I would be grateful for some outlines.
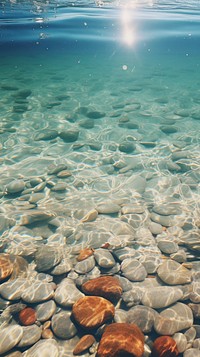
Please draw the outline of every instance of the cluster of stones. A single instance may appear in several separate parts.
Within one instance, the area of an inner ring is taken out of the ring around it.
[[[175,357],[182,353],[186,357],[199,352],[199,328],[194,323],[194,319],[199,318],[199,308],[198,282],[192,282],[196,273],[189,264],[181,264],[168,258],[160,259],[155,275],[148,274],[148,266],[135,259],[125,256],[121,263],[116,263],[116,255],[108,249],[109,245],[98,249],[85,248],[73,257],[64,258],[61,250],[45,245],[38,249],[34,256],[36,268],[30,271],[30,266],[24,258],[4,253],[0,254],[0,305],[2,310],[0,331],[1,335],[0,354],[8,353],[13,349],[20,356],[33,356],[38,353],[50,349],[49,356],[58,356],[62,346],[62,341],[72,341],[72,345],[68,355],[76,355],[83,354],[101,357],[115,357],[128,355],[140,357],[145,356],[159,357],[170,356]],[[159,337],[152,342],[151,334],[154,330]],[[192,302],[188,305],[184,303],[188,298]],[[112,270],[117,264],[118,268],[113,274]],[[129,253],[123,250],[123,255]]]

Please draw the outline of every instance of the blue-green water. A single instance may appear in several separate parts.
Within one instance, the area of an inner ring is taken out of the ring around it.
[[[45,244],[64,250],[71,249],[73,258],[84,247],[97,249],[109,241],[111,252],[118,248],[131,247],[137,250],[141,256],[152,252],[162,260],[162,253],[171,258],[170,254],[158,249],[157,245],[161,232],[168,241],[175,241],[186,255],[180,263],[199,260],[200,198],[200,134],[200,6],[198,1],[180,2],[153,1],[130,1],[68,2],[62,1],[46,3],[0,1],[0,223],[0,252],[23,256],[28,261],[30,271],[34,270],[34,255],[37,249]],[[134,231],[136,243],[122,240],[130,232],[123,227],[118,229],[121,222],[126,222]],[[57,218],[50,225],[45,213]],[[150,229],[152,222],[159,223],[159,227]],[[138,207],[133,209],[123,207],[130,204]]]

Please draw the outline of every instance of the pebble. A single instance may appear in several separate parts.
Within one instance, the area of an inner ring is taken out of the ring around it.
[[[142,303],[143,305],[148,306],[152,308],[158,309],[166,307],[176,302],[182,298],[183,297],[183,293],[181,289],[174,287],[166,286],[163,286],[159,287],[155,287],[146,289],[143,295],[142,299]]]
[[[162,253],[166,254],[170,254],[175,253],[177,252],[179,248],[178,244],[172,241],[166,240],[162,239],[164,240],[159,240],[158,245],[157,245],[159,249],[160,249]]]
[[[51,299],[54,295],[54,290],[52,285],[50,284],[52,283],[40,282],[35,282],[31,284],[31,286],[26,289],[22,292],[21,297],[25,302],[30,303],[37,303]]]
[[[197,304],[191,303],[187,305],[191,308],[191,309],[195,318],[199,319],[200,317],[200,304]]]
[[[198,281],[193,281],[192,286],[192,292],[190,294],[190,298],[191,302],[196,303],[200,303],[200,282]]]
[[[88,258],[78,262],[74,267],[75,272],[77,272],[79,274],[86,274],[92,270],[95,266],[95,260],[93,255],[91,256],[88,257]]]
[[[176,342],[172,337],[168,336],[159,336],[154,342],[152,348],[152,357],[175,357],[179,355],[179,352],[177,348]]]
[[[106,268],[108,269],[114,267],[116,263],[114,258],[113,257],[113,256],[108,250],[99,248],[101,249],[96,249],[94,252],[94,257],[98,265],[102,268]]]
[[[96,210],[97,210],[99,214],[114,214],[119,212],[121,208],[119,205],[112,202],[104,202],[100,203],[100,204],[96,206]]]
[[[23,329],[21,326],[17,325],[11,325],[7,327],[0,327],[0,334],[1,338],[0,347],[0,354],[2,354],[6,352],[11,350],[12,348],[18,344],[21,339],[23,335]]]
[[[11,260],[9,255],[7,254],[0,254],[0,282],[7,278],[12,274],[13,270],[13,262]]]
[[[186,284],[191,282],[191,275],[192,277],[191,271],[190,271],[182,265],[175,261],[171,260],[167,260],[161,264],[158,268],[157,273],[160,279],[167,284],[172,285]]]
[[[0,285],[0,294],[4,299],[11,300],[18,300],[20,299],[23,292],[26,288],[30,286],[30,282],[23,278],[16,278],[18,279],[13,279],[11,282],[9,279],[9,281]]]
[[[97,278],[89,280],[82,285],[82,291],[86,294],[104,297],[112,302],[119,300],[122,294],[122,288],[119,281],[116,277],[108,276],[102,276]]]
[[[62,256],[62,252],[54,247],[53,247],[45,245],[40,248],[39,247],[37,251],[35,254],[35,259],[36,267],[37,271],[44,272],[54,267],[61,262]]]
[[[125,355],[123,356],[138,357],[142,357],[144,350],[144,336],[140,329],[136,325],[132,324],[118,323],[113,323],[105,328],[104,332],[100,341],[97,352],[96,357],[115,357]]]
[[[58,338],[65,339],[70,339],[76,335],[77,331],[77,330],[74,324],[71,319],[71,312],[62,310],[61,311],[52,317],[51,327],[53,332]]]
[[[23,180],[16,180],[11,182],[6,186],[6,190],[8,194],[12,194],[19,193],[23,191],[25,187],[25,184]]]
[[[37,320],[41,322],[48,321],[54,314],[56,310],[56,305],[54,301],[53,300],[49,300],[49,301],[39,304],[37,304],[36,308],[35,308]]]
[[[50,270],[50,274],[53,275],[57,276],[60,275],[65,274],[70,272],[72,268],[72,263],[70,259],[66,257],[67,258],[63,258],[58,265],[57,265],[51,269]]]
[[[56,291],[55,289],[55,294],[54,298],[56,302],[60,305],[64,307],[70,307],[78,300],[85,295],[79,291],[73,281],[70,279],[66,278],[61,281],[61,282],[57,287]]]
[[[90,211],[80,220],[84,223],[85,222],[89,222],[93,221],[98,217],[98,213],[97,210],[94,209]]]
[[[123,261],[121,265],[121,270],[124,276],[131,281],[143,281],[147,276],[147,272],[144,266],[138,260],[129,258],[124,260]]]
[[[73,351],[73,355],[77,355],[81,354],[90,348],[95,342],[96,341],[93,335],[84,335],[79,341],[75,347]]]
[[[136,147],[134,143],[130,142],[124,142],[120,144],[119,145],[119,151],[126,153],[128,153],[128,154],[133,152],[134,150],[135,152]]]
[[[77,130],[67,130],[65,131],[61,131],[59,134],[60,138],[65,142],[69,143],[74,142],[78,139],[79,135],[79,131]]]
[[[188,344],[186,336],[182,333],[178,332],[179,333],[176,333],[172,336],[176,343],[178,351],[180,352],[178,353],[183,353],[186,349],[187,348],[187,344]]]
[[[146,306],[142,306],[138,305],[138,306],[133,307],[129,310],[127,315],[126,322],[131,324],[135,324],[141,329],[143,333],[148,333],[152,331],[154,324],[155,318],[158,313],[154,310],[151,308]]]
[[[44,339],[53,339],[54,336],[52,330],[48,329],[44,329],[42,332],[41,338],[42,337]]]
[[[33,223],[36,223],[44,221],[49,221],[54,218],[55,218],[55,215],[52,213],[46,211],[36,210],[30,210],[32,211],[28,212],[21,217],[20,225],[23,226],[29,225]]]
[[[53,339],[48,339],[50,340],[41,340],[39,341],[32,347],[23,354],[23,357],[60,357],[59,346],[57,342]]]
[[[183,353],[183,357],[200,357],[200,350],[195,348],[190,348],[188,349]]]
[[[107,321],[112,319],[114,316],[115,309],[113,304],[109,301],[101,297],[93,296],[88,296],[80,299],[74,304],[72,309],[73,315],[73,316],[80,326],[86,329],[95,329],[102,325]]]
[[[46,130],[44,131],[40,131],[34,136],[34,140],[37,141],[44,140],[44,141],[48,140],[52,140],[56,138],[58,136],[58,132],[55,130]]]
[[[32,325],[34,326],[29,326],[23,327],[23,334],[22,338],[18,344],[18,347],[25,347],[30,346],[36,343],[41,337],[42,329],[36,325]]]
[[[189,328],[193,325],[193,317],[192,310],[186,305],[182,303],[179,302],[166,309],[165,309],[156,317],[154,327],[157,333],[161,335],[172,335],[177,332],[179,332],[182,330]]]
[[[77,257],[77,261],[81,261],[87,259],[88,257],[93,255],[94,251],[93,249],[89,248],[85,248],[83,249],[82,249]]]
[[[86,112],[88,113],[86,114],[89,119],[99,119],[105,117],[106,114],[104,112],[94,111],[88,111],[90,112]]]
[[[36,321],[36,312],[33,308],[27,307],[25,309],[21,310],[18,317],[19,317],[19,320],[22,325],[26,326],[33,325]]]

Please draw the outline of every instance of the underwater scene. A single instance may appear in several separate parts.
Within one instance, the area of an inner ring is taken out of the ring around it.
[[[96,357],[200,357],[200,91],[200,5],[198,1],[136,0],[38,1],[0,0],[0,356],[20,357],[70,357],[75,356]]]

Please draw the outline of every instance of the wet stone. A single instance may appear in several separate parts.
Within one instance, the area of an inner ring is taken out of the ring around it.
[[[161,251],[162,252],[166,254],[170,254],[175,253],[177,252],[179,248],[178,244],[172,241],[167,240],[169,241],[162,239],[164,240],[159,240],[158,245],[158,247]]]
[[[164,282],[170,285],[186,284],[191,282],[191,271],[190,271],[179,263],[172,260],[167,260],[158,267],[157,273],[160,279]]]
[[[12,274],[13,270],[13,263],[10,258],[9,254],[0,254],[0,281],[2,281],[7,278]]]
[[[189,328],[193,325],[193,317],[192,310],[186,305],[180,302],[176,303],[170,307],[164,310],[156,317],[154,325],[154,328],[158,334],[163,335],[172,335],[177,332],[179,332],[182,330]]]
[[[13,94],[14,97],[17,98],[21,98],[25,99],[31,95],[32,93],[33,92],[29,89],[22,89],[24,90],[20,90]]]
[[[110,268],[114,267],[116,263],[115,260],[112,255],[108,250],[99,248],[101,249],[96,249],[94,252],[94,257],[97,262],[98,265],[102,268]]]
[[[80,326],[86,329],[95,329],[102,325],[107,321],[113,318],[114,316],[114,310],[115,312],[114,306],[111,302],[101,297],[93,296],[88,296],[80,299],[74,304],[72,309],[73,315],[73,316],[77,322]]]
[[[83,248],[85,249],[81,250],[77,258],[77,261],[81,261],[87,259],[88,257],[93,255],[94,250],[90,248]]]
[[[6,352],[11,350],[12,348],[18,344],[21,339],[23,335],[23,329],[21,326],[15,325],[11,325],[13,326],[4,327],[0,327],[0,334],[1,338],[0,349],[0,354],[2,354]]]
[[[162,287],[155,287],[146,289],[142,298],[142,304],[146,306],[148,306],[152,308],[158,309],[166,307],[176,302],[182,298],[183,297],[183,293],[181,289],[174,287],[164,286],[160,286]]]
[[[196,281],[195,283],[195,280],[192,284],[192,292],[190,294],[190,298],[191,302],[196,303],[200,303],[200,282]]]
[[[116,277],[108,276],[103,276],[88,281],[83,284],[82,287],[83,292],[90,295],[100,296],[105,298],[111,301],[116,301],[120,298],[122,293],[122,289],[119,281]]]
[[[129,258],[124,260],[123,261],[121,265],[121,270],[124,276],[131,281],[143,281],[147,276],[147,272],[144,266],[138,260]]]
[[[84,119],[79,121],[79,126],[86,129],[90,129],[94,128],[94,120],[92,119]]]
[[[120,211],[121,207],[118,205],[112,202],[103,202],[99,204],[96,208],[96,211],[97,209],[98,213],[103,214],[111,214],[118,213]]]
[[[59,135],[61,139],[65,142],[69,143],[74,142],[78,139],[79,135],[79,131],[77,130],[67,130],[65,131],[61,131]]]
[[[36,283],[32,283],[31,286],[24,290],[21,296],[21,297],[25,302],[30,303],[36,303],[44,301],[51,299],[54,295],[54,290],[52,285],[50,284],[52,283],[38,282],[34,282]]]
[[[77,331],[77,330],[71,319],[71,312],[65,311],[62,310],[62,311],[52,317],[51,327],[53,331],[54,334],[58,337],[62,339],[70,339],[76,335]]]
[[[47,170],[48,175],[55,175],[59,173],[64,170],[67,170],[68,168],[69,167],[65,164],[61,164],[55,165],[56,164],[52,164],[48,166],[48,172]]]
[[[72,268],[72,263],[70,259],[68,258],[63,258],[58,265],[57,265],[50,270],[50,274],[55,276],[64,274],[70,272]]]
[[[163,356],[170,357],[178,357],[179,353],[178,349],[177,348],[176,342],[172,337],[168,336],[159,336],[154,342],[152,348],[152,356],[157,357],[165,357]]]
[[[11,281],[9,281],[0,285],[0,294],[4,299],[11,300],[19,300],[24,290],[25,289],[30,286],[30,284],[26,279],[20,278],[18,278]]]
[[[156,272],[158,268],[161,263],[161,259],[158,256],[144,255],[139,260],[144,266],[148,274],[152,274],[156,273]]]
[[[118,260],[122,261],[129,258],[131,259],[135,257],[136,253],[136,250],[133,248],[127,247],[123,247],[125,248],[117,249],[113,252],[113,253],[115,257],[117,257]]]
[[[40,339],[42,331],[42,329],[36,325],[32,325],[34,326],[29,326],[23,327],[23,334],[22,338],[19,343],[18,346],[19,347],[25,347],[30,346],[34,344]]]
[[[54,301],[52,300],[45,302],[41,304],[38,304],[35,309],[36,313],[37,320],[41,322],[43,322],[49,320],[54,314],[56,310],[56,305]]]
[[[137,325],[142,331],[144,333],[148,333],[152,331],[154,325],[155,317],[156,317],[158,313],[151,308],[146,306],[142,306],[138,305],[139,306],[132,307],[128,312],[126,322],[131,324],[133,323]]]
[[[179,333],[175,333],[172,337],[175,341],[177,346],[177,348],[179,352],[180,353],[184,352],[186,350],[187,346],[188,343],[186,338],[184,334],[177,332]]]
[[[48,140],[52,140],[56,138],[58,136],[58,132],[55,130],[44,130],[46,131],[41,132],[43,131],[38,132],[34,137],[34,140],[37,141],[44,140],[44,141]]]
[[[22,309],[19,314],[18,316],[19,318],[20,323],[24,326],[26,326],[33,325],[36,321],[36,313],[34,309],[29,307],[25,307],[27,308]]]
[[[57,249],[56,249],[53,247],[45,245],[38,249],[36,253],[35,254],[35,259],[36,267],[37,271],[44,272],[54,267],[60,263],[62,258],[62,252]]]
[[[99,357],[115,357],[125,355],[123,356],[138,357],[142,357],[144,350],[144,336],[140,329],[136,325],[132,324],[119,323],[115,323],[106,327],[99,344],[96,356]]]
[[[71,279],[66,278],[61,281],[61,282],[58,286],[55,292],[55,296],[54,298],[57,303],[62,306],[66,307],[70,307],[78,300],[82,297],[84,296],[84,294],[80,292],[74,283]]]
[[[75,347],[73,351],[73,355],[78,355],[90,348],[95,342],[96,341],[93,335],[84,335],[79,341]]]
[[[86,274],[92,270],[95,266],[95,261],[94,256],[89,256],[88,258],[84,260],[77,263],[76,264],[74,267],[75,272],[77,272],[79,274]]]
[[[160,127],[160,130],[166,134],[172,134],[177,132],[178,130],[179,129],[175,127],[170,125],[165,125],[164,127],[164,125]]]
[[[141,288],[137,287],[135,289],[135,287],[123,293],[122,298],[122,299],[124,302],[128,307],[132,307],[132,306],[140,304],[142,299],[143,294],[143,290]]]
[[[23,357],[40,357],[42,356],[47,357],[45,356],[52,357],[59,357],[60,355],[58,343],[54,340],[52,339],[48,339],[50,340],[41,340],[37,342],[34,346],[27,350],[23,355]]]
[[[126,153],[132,153],[136,148],[135,144],[131,142],[126,142],[119,144],[119,151]]]
[[[30,210],[32,211],[28,212],[21,217],[20,225],[29,225],[33,223],[36,223],[44,221],[44,222],[49,221],[54,218],[55,218],[55,216],[54,214],[50,212],[46,212],[39,210]]]
[[[11,182],[6,186],[6,190],[8,194],[14,194],[19,193],[23,191],[25,187],[25,184],[23,180],[16,180]]]
[[[90,119],[99,119],[105,117],[105,113],[97,111],[91,111],[87,112],[86,116]]]

